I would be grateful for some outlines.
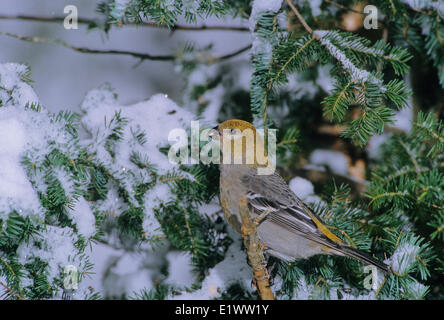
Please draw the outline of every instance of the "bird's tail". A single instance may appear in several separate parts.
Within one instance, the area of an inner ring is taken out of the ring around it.
[[[344,256],[349,256],[359,260],[367,264],[370,264],[375,266],[383,271],[387,273],[390,271],[390,267],[386,264],[372,257],[368,254],[355,248],[346,246],[342,246],[341,248],[342,254],[346,255]]]

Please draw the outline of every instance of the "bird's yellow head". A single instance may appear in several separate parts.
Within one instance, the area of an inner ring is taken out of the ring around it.
[[[234,130],[238,130],[242,131],[246,129],[249,129],[256,133],[256,129],[253,124],[250,123],[246,121],[237,119],[230,119],[232,120],[227,120],[217,126],[219,132],[222,133],[224,129]]]
[[[223,164],[244,164],[256,167],[268,166],[267,154],[264,147],[263,137],[259,134],[254,125],[246,121],[237,119],[232,119],[221,123],[217,128],[219,134],[222,153]]]

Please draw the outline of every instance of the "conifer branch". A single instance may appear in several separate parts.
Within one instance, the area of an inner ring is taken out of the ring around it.
[[[370,196],[371,199],[370,204],[381,198],[390,197],[405,197],[406,195],[406,193],[404,192],[383,192],[385,193],[378,194],[374,196]]]
[[[417,177],[418,176],[421,170],[421,169],[419,165],[417,160],[416,160],[415,156],[408,146],[400,140],[399,143],[404,149],[405,151],[408,155],[411,161],[414,166]]]
[[[311,44],[314,39],[315,38],[312,38],[305,43],[293,53],[285,63],[281,66],[276,74],[273,78],[273,80],[269,85],[269,89],[271,89],[272,85],[277,82],[281,75],[286,69],[289,64],[293,61]]]

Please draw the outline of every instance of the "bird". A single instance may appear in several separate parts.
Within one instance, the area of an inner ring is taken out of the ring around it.
[[[331,231],[328,227],[289,187],[283,178],[276,172],[269,174],[258,174],[258,167],[264,166],[263,162],[259,164],[256,158],[251,162],[246,161],[249,155],[255,155],[256,150],[259,146],[263,147],[263,140],[258,135],[253,144],[253,148],[243,142],[241,151],[236,153],[234,149],[235,140],[240,138],[241,142],[246,140],[240,135],[236,136],[236,133],[251,130],[256,137],[256,129],[253,124],[243,120],[233,119],[225,121],[214,128],[215,134],[219,139],[223,161],[219,162],[220,176],[220,199],[224,216],[228,223],[237,233],[241,233],[241,219],[238,201],[242,197],[246,200],[249,213],[257,222],[257,234],[264,246],[264,252],[269,255],[291,263],[297,259],[306,259],[319,254],[325,254],[355,258],[364,263],[372,265],[386,273],[390,270],[388,265],[374,258],[367,253],[353,247],[343,241]],[[228,131],[230,138],[225,140],[224,136]]]

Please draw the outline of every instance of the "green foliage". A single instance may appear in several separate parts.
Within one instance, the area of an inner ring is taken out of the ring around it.
[[[233,283],[223,292],[220,295],[217,299],[224,300],[259,300],[260,298],[257,294],[251,293],[248,291],[238,283]]]
[[[77,132],[77,115],[69,112],[61,112],[55,115],[50,114],[37,103],[25,105],[22,111],[18,105],[17,112],[22,112],[22,119],[27,119],[35,122],[30,126],[52,126],[52,130],[57,131],[63,138],[59,141],[57,135],[48,135],[45,141],[41,141],[42,151],[30,149],[23,155],[21,163],[39,197],[42,212],[35,212],[33,208],[19,208],[10,212],[1,212],[4,219],[0,218],[0,275],[5,277],[9,286],[3,293],[7,299],[45,299],[60,296],[63,291],[63,270],[54,270],[50,260],[39,256],[39,250],[52,247],[47,237],[56,234],[69,243],[73,248],[70,259],[84,275],[93,267],[84,253],[88,240],[83,237],[76,222],[72,219],[69,211],[73,210],[79,198],[83,196],[85,188],[88,182],[88,169],[82,164],[87,162],[85,153],[77,151],[80,149]],[[19,250],[31,250],[28,257],[21,254]]]
[[[299,36],[291,33],[286,36],[282,36],[278,43],[274,44],[279,34],[276,30],[276,21],[275,16],[269,13],[263,13],[258,19],[256,30],[257,37],[265,44],[257,45],[256,52],[253,56],[252,62],[255,69],[251,83],[251,99],[252,111],[262,117],[267,126],[267,105],[275,103],[277,86],[287,83],[289,74],[302,71],[312,64],[317,63],[323,64],[330,63],[336,64],[331,73],[336,78],[335,89],[323,101],[325,117],[342,122],[351,106],[359,106],[362,111],[358,118],[348,122],[349,128],[344,132],[344,136],[361,145],[365,144],[371,135],[383,133],[384,125],[391,122],[394,114],[390,107],[391,103],[397,110],[406,106],[408,94],[405,84],[398,79],[392,79],[384,85],[383,74],[379,72],[369,72],[360,66],[384,69],[386,62],[391,65],[396,75],[403,75],[408,69],[407,63],[411,58],[407,50],[378,41],[372,46],[369,40],[349,33],[333,31],[315,31],[315,35]],[[266,52],[272,49],[272,53]]]
[[[385,124],[391,123],[394,113],[386,104],[391,103],[398,109],[405,108],[408,94],[405,84],[397,79],[392,80],[385,85],[383,81],[383,74],[375,71],[369,72],[360,66],[366,66],[383,69],[386,62],[390,63],[394,70],[396,75],[403,75],[408,69],[407,62],[411,57],[406,49],[398,48],[391,49],[389,45],[379,41],[371,47],[370,41],[349,33],[342,33],[335,31],[315,33],[319,36],[323,48],[329,52],[337,63],[336,67],[333,71],[336,78],[336,87],[331,96],[326,97],[323,102],[324,106],[324,115],[342,122],[350,106],[358,106],[361,110],[358,117],[348,122],[349,126],[344,133],[345,137],[351,138],[356,144],[364,145],[373,134],[382,134]]]
[[[388,23],[390,27],[394,32],[394,36],[400,43],[414,47],[419,52],[432,62],[438,77],[440,85],[444,88],[444,64],[443,53],[444,48],[443,44],[444,34],[444,18],[440,1],[420,1],[420,5],[425,5],[425,8],[421,9],[412,8],[407,3],[398,3],[394,4],[389,1],[383,1],[382,5],[391,14],[387,16]],[[403,32],[398,31],[403,30]]]
[[[267,107],[270,100],[270,92],[272,85],[270,74],[270,70],[272,61],[271,53],[277,39],[277,22],[276,15],[270,12],[265,12],[260,14],[258,18],[255,32],[257,36],[257,41],[260,42],[254,50],[255,50],[252,55],[252,64],[255,70],[252,75],[251,80],[251,87],[250,91],[251,101],[251,108],[252,112],[261,117],[265,126],[270,124],[267,118]]]
[[[133,296],[129,298],[131,299],[136,300],[164,300],[168,298],[168,296],[172,290],[169,286],[162,284],[161,284],[150,290],[143,290],[139,292],[135,292]]]
[[[437,1],[419,1],[417,9],[402,1],[383,0],[377,3],[380,23],[377,30],[344,31],[343,16],[357,1],[342,1],[340,9],[330,2],[322,2],[317,15],[310,1],[294,3],[313,32],[309,32],[290,12],[289,7],[282,1],[280,10],[256,12],[249,0],[200,1],[110,0],[100,4],[97,11],[105,17],[103,25],[90,25],[108,31],[114,26],[147,24],[176,30],[182,18],[188,25],[211,16],[248,18],[253,39],[249,63],[213,58],[211,45],[200,48],[191,41],[175,51],[175,64],[185,78],[182,105],[206,122],[218,122],[231,118],[245,119],[260,127],[278,127],[278,163],[281,171],[292,178],[314,149],[336,147],[348,150],[352,162],[357,155],[369,162],[366,173],[369,181],[349,180],[363,185],[366,191],[362,193],[342,184],[319,182],[323,185],[322,200],[311,207],[343,241],[391,265],[392,272],[380,276],[376,291],[364,288],[365,273],[361,263],[353,259],[333,256],[319,256],[289,263],[273,258],[268,261],[272,276],[272,288],[279,299],[439,299],[443,297],[444,229],[444,133],[441,118],[444,81],[444,20]],[[131,252],[140,247],[156,250],[168,246],[188,253],[199,280],[186,290],[189,294],[198,289],[212,268],[225,259],[230,245],[241,239],[227,236],[228,228],[220,211],[210,215],[202,208],[214,204],[219,188],[218,168],[213,165],[182,166],[162,173],[150,149],[149,129],[136,125],[120,111],[109,112],[92,131],[85,119],[88,110],[82,107],[82,115],[66,111],[51,115],[39,102],[21,103],[20,86],[4,87],[0,85],[0,110],[8,108],[18,112],[27,125],[50,128],[45,137],[34,146],[28,146],[20,157],[20,162],[38,199],[38,207],[22,208],[17,204],[7,212],[0,210],[0,297],[6,299],[69,299],[71,293],[63,287],[64,272],[62,263],[73,263],[79,270],[79,282],[91,271],[92,265],[86,252],[87,247],[97,242],[108,246],[117,243],[118,249]],[[378,159],[369,160],[364,148],[369,140],[394,125],[396,112],[412,106],[413,119],[411,132],[405,133],[392,127]],[[257,299],[256,292],[238,282],[230,282],[217,293],[220,299]],[[161,281],[152,289],[133,293],[132,299],[166,299],[182,291]],[[95,231],[85,236],[73,212],[84,201],[93,210]],[[54,237],[70,250],[67,261],[52,261],[53,255],[40,254],[51,250]],[[116,95],[107,88],[101,88],[98,100],[116,105]],[[23,86],[32,84],[29,68],[18,68],[16,74]],[[319,131],[332,122],[343,131],[340,136]],[[83,299],[101,299],[101,294],[90,289],[82,291]],[[149,213],[156,227],[146,232],[143,226]],[[153,196],[158,188],[169,197],[160,200]],[[80,130],[88,136],[88,141],[80,142]],[[211,119],[207,112],[210,107],[217,115]],[[128,146],[130,151],[122,156],[121,150]],[[168,146],[155,146],[164,153]]]
[[[209,0],[191,1],[181,1],[177,0],[173,1],[143,0],[131,0],[126,3],[112,1],[100,3],[98,7],[99,12],[106,15],[107,19],[106,23],[105,30],[109,30],[112,25],[120,25],[130,23],[142,24],[145,20],[152,21],[159,25],[164,25],[168,27],[173,27],[177,21],[178,17],[184,17],[187,23],[196,23],[197,18],[205,18],[212,15],[219,16],[228,11],[229,7],[225,1],[213,1]]]
[[[372,173],[373,178],[368,190],[367,197],[371,198],[370,203],[375,209],[380,211],[403,212],[411,222],[415,224],[421,233],[434,243],[437,249],[443,247],[443,238],[442,223],[444,215],[443,207],[444,196],[442,191],[444,187],[443,162],[442,127],[442,123],[434,119],[432,114],[419,113],[417,121],[413,125],[412,133],[408,136],[395,136],[389,139],[383,150],[382,161]]]
[[[302,260],[291,263],[285,263],[281,261],[274,261],[273,275],[282,281],[281,288],[276,292],[284,298],[321,299],[368,299],[375,297],[385,299],[423,299],[428,291],[427,287],[418,283],[430,278],[429,264],[435,259],[430,243],[425,243],[425,239],[415,235],[410,231],[404,231],[405,224],[400,221],[400,217],[392,216],[389,221],[383,222],[377,212],[358,203],[349,201],[349,188],[345,186],[335,187],[332,195],[331,190],[325,190],[327,206],[318,205],[313,208],[330,227],[331,231],[335,233],[350,245],[364,251],[371,252],[379,259],[383,260],[385,256],[396,255],[395,260],[389,261],[391,267],[395,269],[404,264],[408,267],[403,269],[402,273],[394,271],[386,275],[380,274],[381,279],[375,292],[370,292],[365,289],[363,281],[366,276],[361,263],[353,259],[328,256],[315,256],[307,260]],[[396,253],[396,249],[407,247],[416,249],[413,259],[406,253]]]

